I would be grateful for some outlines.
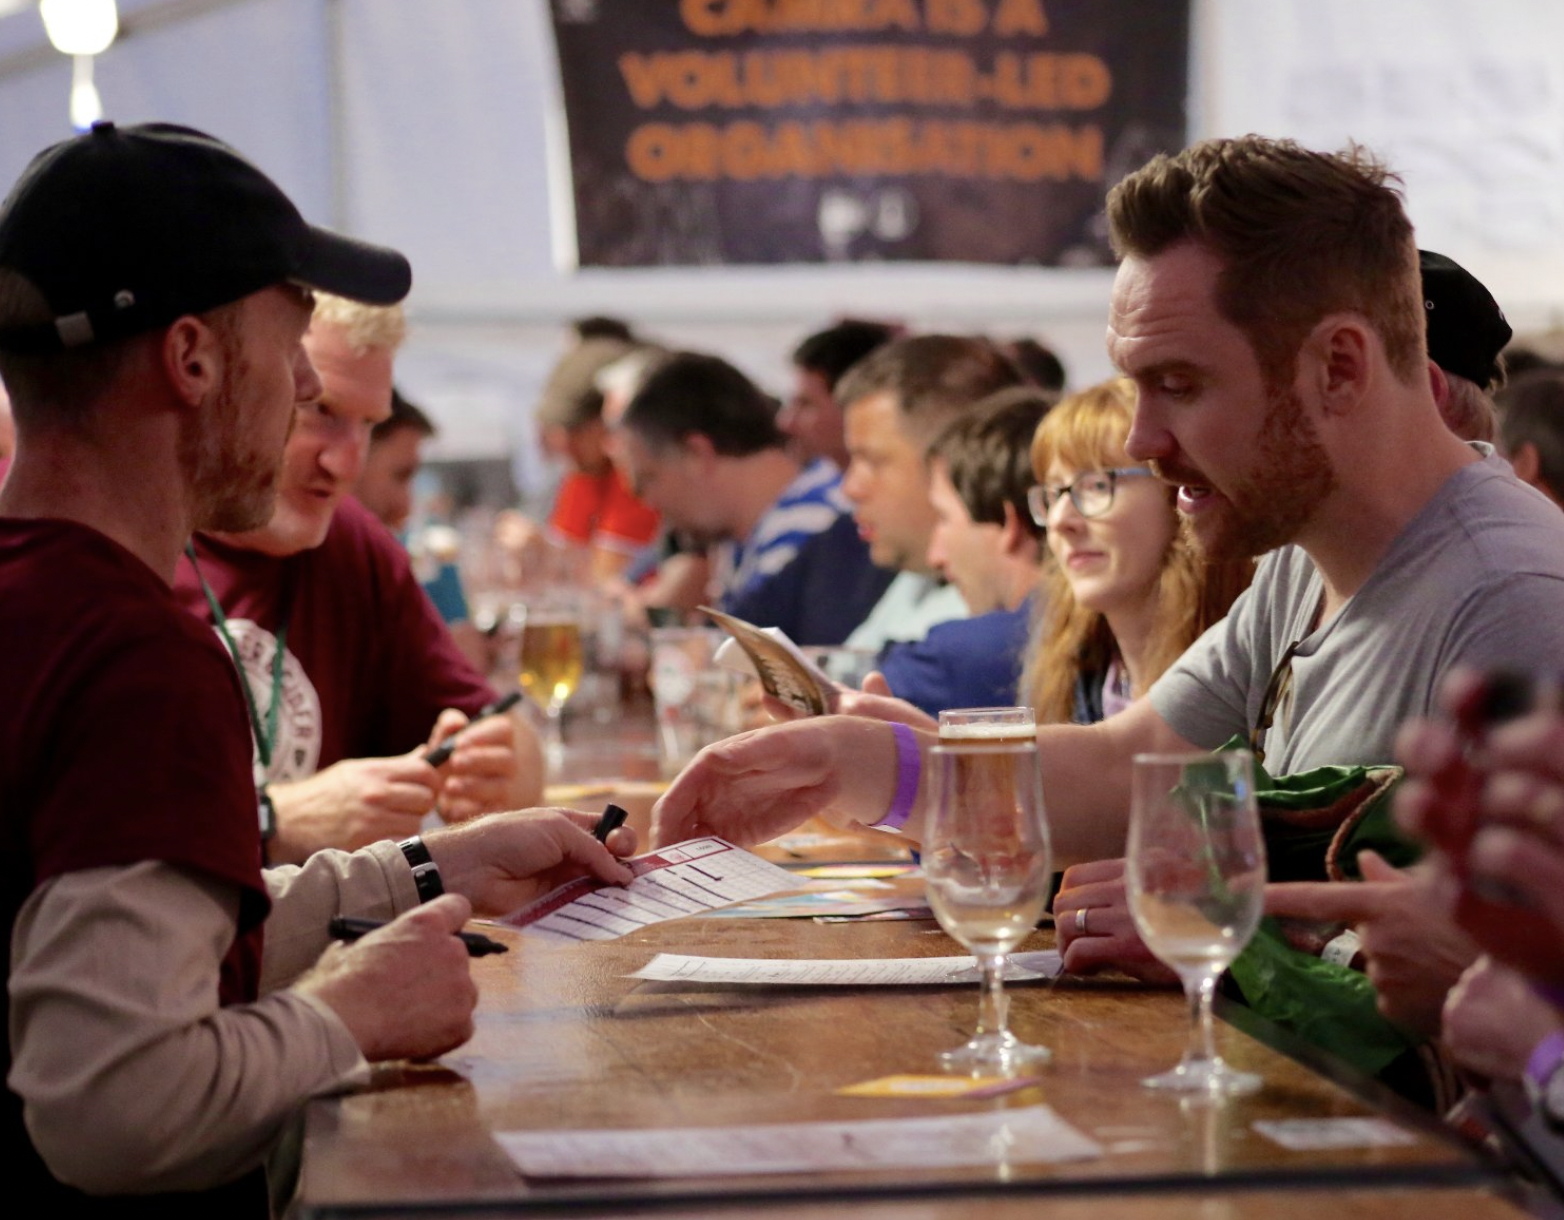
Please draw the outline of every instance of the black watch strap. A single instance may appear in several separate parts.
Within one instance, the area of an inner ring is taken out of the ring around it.
[[[419,901],[426,902],[445,893],[438,868],[420,836],[414,836],[397,844],[412,870]]]

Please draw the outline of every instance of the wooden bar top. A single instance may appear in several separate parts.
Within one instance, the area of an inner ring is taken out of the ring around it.
[[[976,1021],[978,987],[766,989],[648,982],[625,977],[660,951],[731,957],[826,958],[949,956],[963,951],[930,921],[830,924],[707,917],[662,924],[615,941],[560,947],[505,930],[495,932],[513,951],[473,963],[482,996],[473,1040],[435,1065],[382,1069],[371,1091],[315,1103],[309,1108],[301,1199],[306,1208],[493,1205],[605,1207],[648,1199],[694,1207],[702,1199],[790,1197],[806,1216],[810,1198],[920,1189],[1133,1192],[1154,1190],[1196,1200],[1218,1181],[1224,1188],[1214,1210],[1156,1210],[1155,1216],[1227,1217],[1243,1189],[1277,1192],[1295,1185],[1343,1191],[1340,1216],[1366,1214],[1355,1192],[1371,1191],[1376,1215],[1456,1215],[1420,1206],[1415,1188],[1440,1186],[1436,1197],[1472,1196],[1463,1218],[1505,1215],[1507,1206],[1470,1186],[1489,1180],[1490,1170],[1434,1123],[1387,1117],[1408,1139],[1397,1146],[1294,1153],[1254,1129],[1258,1119],[1360,1116],[1375,1112],[1343,1089],[1228,1025],[1219,1025],[1219,1048],[1232,1062],[1265,1078],[1260,1093],[1223,1104],[1198,1104],[1148,1092],[1138,1082],[1177,1061],[1187,1035],[1187,1009],[1180,994],[1126,982],[1065,981],[1011,986],[1011,1026],[1020,1036],[1053,1048],[1041,1087],[986,1101],[848,1098],[832,1090],[883,1075],[936,1072],[935,1054],[966,1039]],[[684,1127],[953,1114],[1043,1102],[1103,1146],[1102,1158],[1065,1164],[997,1164],[978,1169],[596,1182],[524,1181],[491,1133],[527,1129]],[[956,1200],[896,1203],[898,1216],[967,1215]],[[1283,1220],[1323,1201],[1311,1192],[1297,1208],[1282,1195],[1265,1214]],[[1102,1215],[1152,1215],[1144,1198],[1127,1198]],[[1039,931],[1023,948],[1047,948],[1052,934]],[[1004,1194],[982,1201],[981,1213],[994,1216]],[[1082,1209],[1065,1198],[1053,1216]],[[1377,1210],[1399,1197],[1405,1208]]]
[[[1389,1188],[1379,1189],[1242,1190],[1039,1196],[1022,1189],[1006,1194],[953,1194],[935,1199],[905,1198],[815,1202],[773,1200],[689,1205],[665,1202],[593,1204],[507,1203],[503,1200],[439,1206],[437,1214],[445,1220],[494,1220],[495,1216],[570,1217],[588,1220],[635,1215],[670,1220],[842,1220],[944,1220],[1168,1220],[1392,1220],[1526,1220],[1531,1213],[1501,1193],[1481,1188]],[[431,1209],[412,1206],[326,1207],[308,1212],[316,1220],[348,1215],[360,1220],[424,1220]]]

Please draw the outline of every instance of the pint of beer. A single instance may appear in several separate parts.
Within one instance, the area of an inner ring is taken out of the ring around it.
[[[1011,823],[1023,801],[1017,796],[1016,783],[1036,783],[1036,734],[1033,710],[1027,707],[948,709],[939,714],[939,749],[951,755],[947,781],[953,789],[944,796],[962,805],[968,818],[977,825],[991,822],[993,835],[1001,841],[1013,840],[1016,832]]]

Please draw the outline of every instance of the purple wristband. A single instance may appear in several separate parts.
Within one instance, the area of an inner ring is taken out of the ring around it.
[[[1552,1075],[1564,1058],[1564,1032],[1554,1031],[1543,1038],[1530,1053],[1526,1069],[1526,1077],[1539,1087],[1545,1086]]]
[[[897,788],[891,806],[884,816],[872,825],[876,828],[899,831],[910,817],[916,797],[922,769],[921,756],[914,731],[906,724],[894,722],[890,725],[895,740],[897,752]]]

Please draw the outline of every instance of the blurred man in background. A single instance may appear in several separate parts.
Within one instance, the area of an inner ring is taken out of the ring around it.
[[[789,437],[798,456],[805,462],[818,458],[828,459],[844,472],[850,459],[846,448],[842,407],[834,394],[838,382],[853,365],[897,336],[901,328],[885,323],[848,318],[803,339],[793,352],[794,390],[778,416],[778,423]]]
[[[924,335],[896,339],[854,365],[835,391],[845,408],[846,434],[850,460],[842,486],[874,563],[899,572],[869,615],[848,638],[847,646],[878,651],[890,642],[921,639],[934,624],[965,616],[967,611],[958,589],[942,584],[926,559],[936,516],[929,500],[928,446],[943,428],[990,394],[1023,383],[1014,364],[987,340],[943,335]]]
[[[803,465],[787,451],[770,399],[740,371],[717,357],[683,352],[664,361],[648,377],[623,415],[624,455],[637,493],[660,510],[671,525],[709,548],[720,607],[761,626],[778,626],[799,644],[838,644],[874,603],[887,579],[870,564],[866,549],[847,527],[847,501],[841,496],[839,471],[822,458]]]
[[[352,494],[394,533],[401,533],[406,527],[413,508],[413,482],[422,464],[421,446],[437,431],[428,416],[393,387],[390,416],[372,427],[368,454]]]

